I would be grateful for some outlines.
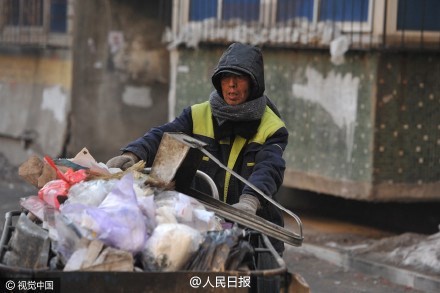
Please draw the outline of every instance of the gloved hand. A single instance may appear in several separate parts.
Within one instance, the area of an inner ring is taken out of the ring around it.
[[[256,214],[257,209],[260,207],[260,203],[257,197],[256,197],[252,195],[245,194],[241,195],[238,203],[231,205],[234,207],[241,210],[252,214]]]
[[[106,163],[107,167],[112,168],[119,168],[123,170],[125,170],[132,166],[139,161],[139,158],[134,154],[130,152],[127,152],[120,155],[112,158]]]

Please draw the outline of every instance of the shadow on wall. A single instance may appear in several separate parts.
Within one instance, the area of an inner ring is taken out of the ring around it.
[[[440,202],[407,202],[403,203],[391,202],[369,202],[345,199],[331,195],[317,193],[309,191],[283,187],[275,197],[282,205],[291,210],[299,216],[304,215],[333,218],[338,220],[347,221],[380,229],[396,233],[400,233],[411,232],[425,234],[431,234],[438,233],[440,228]]]

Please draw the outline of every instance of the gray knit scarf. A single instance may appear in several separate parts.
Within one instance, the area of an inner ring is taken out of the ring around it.
[[[226,103],[222,97],[216,91],[212,91],[209,101],[211,106],[213,116],[215,117],[219,125],[223,124],[226,120],[235,121],[246,121],[259,120],[264,113],[266,105],[266,98],[264,95],[260,97],[246,102],[242,104],[232,106]]]

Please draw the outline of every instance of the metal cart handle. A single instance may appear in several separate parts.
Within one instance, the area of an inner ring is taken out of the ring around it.
[[[211,190],[212,196],[214,198],[217,200],[219,200],[219,193],[215,183],[211,177],[205,173],[199,170],[197,170],[195,175],[200,178],[206,181],[206,182],[209,186]],[[151,167],[147,168],[144,168],[144,170],[148,175],[151,171]]]
[[[192,145],[198,149],[213,161],[219,166],[227,172],[228,172],[241,181],[250,187],[264,198],[284,212],[290,216],[295,219],[296,223],[298,224],[299,232],[299,238],[303,240],[303,234],[302,223],[299,217],[295,214],[281,205],[272,198],[263,193],[263,192],[250,182],[237,173],[220,162],[217,158],[207,151],[199,141],[195,139],[191,138],[185,138],[183,140]]]

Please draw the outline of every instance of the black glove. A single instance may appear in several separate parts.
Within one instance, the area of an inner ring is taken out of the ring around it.
[[[111,158],[106,164],[108,168],[119,168],[123,170],[125,170],[132,166],[137,162],[139,161],[139,159],[135,154],[128,152],[126,153],[122,153],[124,154]]]
[[[250,195],[246,194],[242,194],[244,195],[241,195],[238,203],[231,205],[234,207],[241,210],[252,214],[256,214],[257,209],[260,207],[260,203],[257,197]]]

